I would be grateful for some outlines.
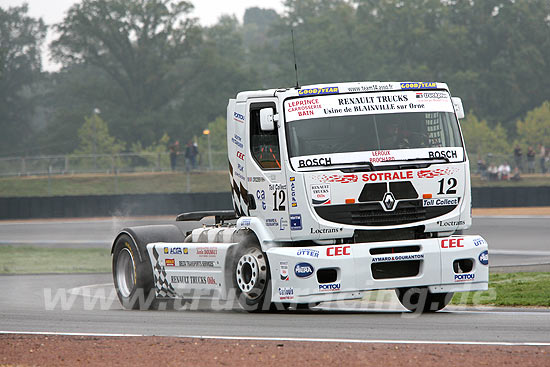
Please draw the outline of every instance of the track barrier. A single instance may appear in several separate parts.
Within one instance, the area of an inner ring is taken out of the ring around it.
[[[64,218],[79,217],[130,216],[167,215],[177,215],[183,212],[203,210],[232,210],[231,192],[218,192],[216,193],[194,193],[148,194],[104,195],[70,196],[36,197],[14,197],[0,198],[0,219]],[[474,208],[550,206],[550,187],[474,187],[472,191],[472,204]]]

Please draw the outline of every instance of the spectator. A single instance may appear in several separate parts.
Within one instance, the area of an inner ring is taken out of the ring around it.
[[[520,172],[523,171],[522,162],[522,156],[523,154],[520,146],[518,145],[517,144],[514,150],[514,154],[515,164],[518,168]]]
[[[515,166],[513,174],[511,178],[512,181],[519,181],[521,180],[519,168]]]
[[[489,180],[492,181],[497,180],[498,178],[498,168],[494,165],[490,165],[488,169],[489,176]]]
[[[546,164],[546,150],[544,145],[543,144],[539,144],[540,160],[541,173],[544,174],[547,172]]]
[[[480,174],[480,178],[483,180],[486,180],[487,178],[487,165],[484,160],[483,160],[480,158],[477,163],[478,167],[478,173]]]
[[[186,146],[185,156],[186,164],[186,171],[193,170],[195,170],[197,165],[196,160],[196,158],[198,154],[198,148],[197,144],[190,140]]]
[[[498,169],[498,175],[500,180],[509,180],[510,178],[511,168],[507,161],[506,163],[501,164]]]
[[[177,157],[179,154],[179,141],[177,140],[173,143],[175,144],[170,145],[169,149],[170,153],[170,158],[171,170],[174,171],[175,171],[177,162]]]
[[[536,155],[534,149],[530,146],[529,146],[527,154],[527,159],[528,173],[533,174],[531,173],[535,173],[535,157]]]

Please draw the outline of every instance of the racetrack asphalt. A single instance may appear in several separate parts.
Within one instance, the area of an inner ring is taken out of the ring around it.
[[[550,264],[550,208],[508,208],[504,209],[479,209],[474,211],[473,226],[464,234],[480,234],[488,241],[491,258],[491,267],[505,266]],[[17,245],[69,248],[97,247],[109,248],[114,238],[120,229],[130,226],[153,224],[164,224],[174,222],[174,217],[155,217],[125,218],[118,217],[108,218],[91,218],[11,221],[0,221],[0,245]],[[202,224],[197,222],[186,223],[190,231]],[[548,266],[540,269],[548,271]]]
[[[0,331],[13,331],[97,333],[114,333],[148,335],[187,336],[277,337],[284,338],[336,338],[361,340],[486,342],[503,343],[550,343],[550,309],[463,308],[450,306],[440,313],[419,315],[405,312],[395,301],[351,302],[323,304],[314,311],[254,314],[233,310],[231,304],[217,304],[205,310],[204,305],[190,304],[184,305],[184,310],[126,311],[122,309],[114,293],[111,274],[42,274],[38,275],[0,275]],[[483,215],[474,217],[474,226],[467,232],[482,234],[489,242],[492,266],[523,263],[542,263],[550,259],[550,216],[510,215],[505,216]],[[80,247],[108,247],[118,228],[130,225],[171,222],[173,218],[158,218],[61,220],[47,221],[13,221],[0,223],[1,242],[11,241],[34,245]]]
[[[345,303],[339,307],[335,305],[322,305],[319,310],[313,311],[254,314],[231,310],[231,305],[215,304],[216,311],[202,309],[205,305],[187,304],[184,311],[126,311],[122,309],[114,293],[111,274],[74,274],[70,275],[26,275],[0,276],[0,331],[36,332],[107,333],[172,336],[211,336],[346,339],[362,340],[427,341],[517,343],[550,343],[550,309],[514,309],[450,307],[442,312],[421,315],[404,312],[401,307],[392,302],[356,303]]]

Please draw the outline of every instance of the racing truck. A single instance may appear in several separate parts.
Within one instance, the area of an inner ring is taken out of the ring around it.
[[[172,224],[124,228],[116,237],[112,246],[113,279],[118,296],[124,308],[148,308],[151,300],[235,299],[247,312],[308,307],[327,301],[361,299],[367,291],[394,289],[401,304],[410,311],[431,312],[442,310],[450,301],[454,292],[488,290],[488,244],[480,235],[462,235],[471,225],[471,192],[469,162],[459,123],[465,113],[460,98],[451,97],[447,84],[438,82],[351,82],[243,92],[229,100],[227,108],[227,134],[229,173],[233,210],[180,213]],[[208,216],[211,224],[203,223]]]

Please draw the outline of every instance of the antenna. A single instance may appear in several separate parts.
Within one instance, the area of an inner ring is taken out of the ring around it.
[[[296,59],[295,45],[293,29],[291,29],[292,42],[294,59],[295,74],[296,80],[296,89],[300,89],[298,78],[298,71]]]

